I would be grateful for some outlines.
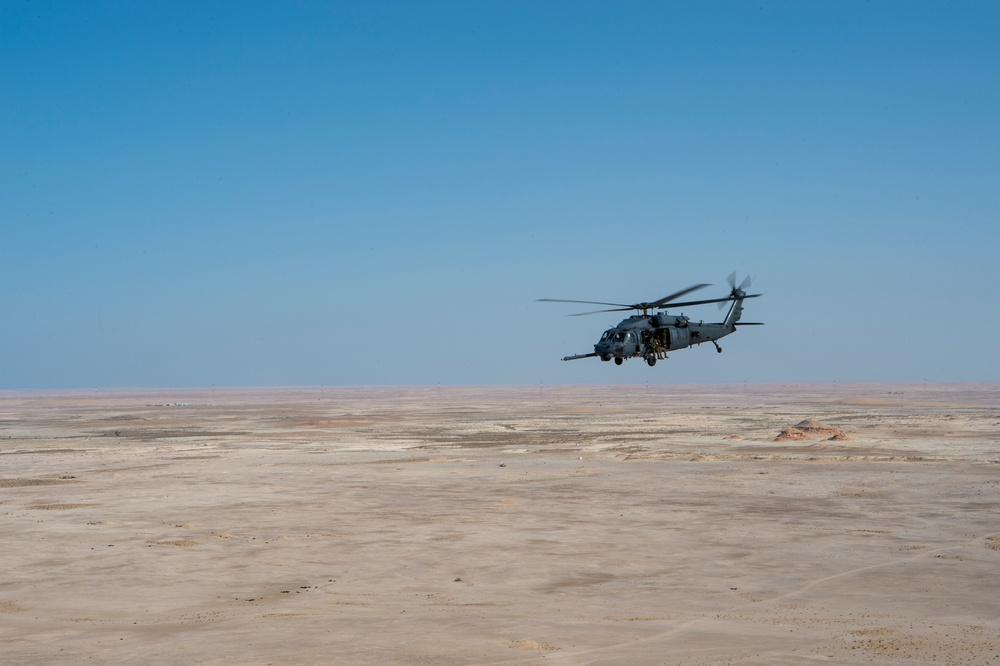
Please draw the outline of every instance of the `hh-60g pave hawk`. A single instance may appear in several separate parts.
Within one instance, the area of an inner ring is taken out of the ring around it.
[[[564,357],[563,361],[594,357],[620,365],[628,358],[641,357],[652,367],[658,359],[667,358],[667,352],[710,342],[714,344],[718,352],[723,352],[717,340],[734,332],[738,326],[763,325],[758,322],[740,322],[744,299],[757,297],[762,294],[745,294],[751,282],[749,275],[737,288],[734,273],[727,278],[732,290],[725,298],[680,302],[672,302],[687,294],[711,285],[698,284],[651,302],[625,304],[557,299],[538,299],[545,302],[579,303],[617,306],[611,309],[579,313],[569,316],[578,316],[608,312],[636,310],[640,313],[629,317],[613,328],[606,330],[594,347],[594,352]],[[649,311],[668,307],[675,308],[715,303],[721,308],[726,301],[732,303],[723,323],[694,322],[684,315],[670,315],[664,310],[649,315]]]

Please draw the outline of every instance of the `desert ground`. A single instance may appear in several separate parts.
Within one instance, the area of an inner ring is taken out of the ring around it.
[[[0,662],[7,664],[67,663],[220,664],[1000,664],[1000,385],[920,385],[794,385],[259,389],[0,392]]]

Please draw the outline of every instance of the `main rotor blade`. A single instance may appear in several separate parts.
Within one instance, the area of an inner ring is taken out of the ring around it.
[[[675,293],[652,302],[650,307],[661,307],[667,303],[675,299],[702,288],[709,286],[709,284],[697,284]]]
[[[731,295],[727,297],[721,298],[673,303],[673,300],[691,292],[710,286],[709,284],[697,284],[652,302],[628,304],[567,299],[551,299],[547,298],[537,299],[538,302],[576,303],[615,306],[611,309],[605,309],[571,314],[566,316],[583,316],[593,314],[634,310],[641,310],[645,311],[653,309],[667,307],[672,308],[698,305],[712,303],[719,303],[736,300],[738,298]],[[753,298],[761,294],[743,296],[742,298]]]
[[[570,303],[593,304],[614,306],[626,309],[634,309],[634,306],[626,304],[599,302],[579,300],[555,299],[544,298],[540,299],[537,299],[537,302],[555,302]]]
[[[724,302],[750,298],[758,297],[762,294],[754,294],[752,295],[747,295],[739,297],[729,296],[723,298],[711,299],[696,301],[690,301],[686,302],[669,304],[668,309],[673,309],[679,307],[691,306],[704,304]]]
[[[651,302],[645,303],[623,304],[619,303],[601,302],[582,300],[541,298],[537,302],[551,302],[574,303],[588,304],[607,305],[628,310],[633,309],[652,309],[657,307],[661,307],[665,304],[675,299],[699,289],[709,286],[709,284],[698,284]]]
[[[630,306],[626,306],[617,308],[586,312],[570,314],[566,316],[581,316],[601,313],[614,312],[619,312],[630,311],[636,309],[636,308]]]
[[[762,294],[754,294],[740,297],[729,296],[721,298],[682,302],[678,303],[671,303],[664,306],[667,309],[713,303],[721,303],[749,298],[759,297]],[[624,307],[579,313],[572,314],[566,316],[581,316],[600,313],[627,311],[638,309],[634,306],[624,306]],[[652,310],[652,304],[648,304]]]

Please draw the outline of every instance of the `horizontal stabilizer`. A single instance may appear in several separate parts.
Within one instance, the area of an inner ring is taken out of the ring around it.
[[[764,323],[760,322],[746,322],[740,321],[733,324],[738,327],[740,326],[755,325],[765,325]]]

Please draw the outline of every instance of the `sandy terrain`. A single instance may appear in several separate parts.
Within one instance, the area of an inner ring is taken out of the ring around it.
[[[0,393],[0,659],[1,663],[414,664],[1000,664],[1000,385],[894,386],[765,386],[325,389]]]

